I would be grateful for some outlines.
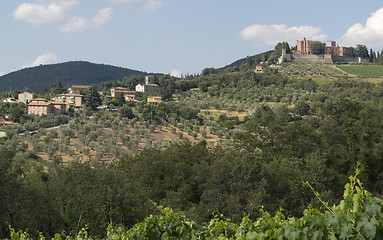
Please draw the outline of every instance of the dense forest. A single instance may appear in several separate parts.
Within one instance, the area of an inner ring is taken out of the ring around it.
[[[25,90],[19,88],[21,86],[37,93],[41,92],[43,88],[46,88],[59,81],[66,87],[73,85],[88,85],[120,80],[125,77],[137,75],[145,76],[147,73],[141,71],[133,70],[125,68],[102,64],[97,64],[81,61],[70,62],[47,65],[43,65],[35,67],[27,68],[1,76],[0,77],[0,92],[8,91],[16,89]]]

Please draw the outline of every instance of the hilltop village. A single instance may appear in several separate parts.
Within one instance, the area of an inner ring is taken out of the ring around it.
[[[77,110],[82,108],[84,103],[85,93],[91,86],[81,85],[73,85],[67,89],[67,93],[58,94],[50,100],[43,98],[38,98],[36,93],[25,91],[19,94],[18,95],[18,99],[12,98],[7,98],[3,99],[3,102],[14,103],[22,103],[27,104],[28,114],[40,115],[47,115],[51,114],[58,115],[66,113],[71,110]],[[153,83],[153,76],[147,75],[149,76],[145,76],[145,83],[136,85],[135,90],[130,90],[123,87],[112,87],[110,90],[110,95],[105,95],[104,92],[98,92],[104,103],[117,98],[122,98],[127,103],[135,103],[142,99],[142,96],[145,96],[147,104],[156,105],[161,103],[162,99],[159,95],[159,86]],[[105,108],[108,106],[100,106],[101,108]]]

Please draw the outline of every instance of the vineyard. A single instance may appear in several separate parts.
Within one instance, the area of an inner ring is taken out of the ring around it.
[[[337,66],[337,67],[346,72],[350,74],[362,77],[374,78],[378,78],[383,77],[383,66],[381,65],[339,65],[341,66]]]

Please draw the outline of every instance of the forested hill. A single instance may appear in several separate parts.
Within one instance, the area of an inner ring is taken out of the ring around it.
[[[239,67],[244,64],[246,64],[250,59],[250,61],[259,62],[265,61],[269,55],[270,56],[273,52],[273,50],[271,50],[269,51],[251,56],[248,56],[235,61],[232,63],[220,69],[234,68],[232,67]]]
[[[125,77],[136,75],[145,75],[149,73],[125,68],[102,64],[98,64],[81,61],[72,61],[63,63],[48,65],[43,65],[31,68],[28,68],[13,72],[0,77],[0,92],[17,89],[24,90],[24,88],[28,88],[38,94],[42,89],[60,81],[64,87],[72,85],[86,85],[97,84],[103,82],[107,82],[121,80]]]

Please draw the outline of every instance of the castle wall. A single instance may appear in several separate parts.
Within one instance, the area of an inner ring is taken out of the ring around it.
[[[333,56],[332,58],[334,63],[347,62],[355,62],[368,63],[369,61],[369,59],[367,58],[351,57],[347,56]]]
[[[305,62],[309,62],[330,63],[351,62],[369,63],[369,59],[367,58],[352,57],[346,56],[333,56],[330,54],[292,54],[292,60],[294,61]]]
[[[318,55],[310,54],[294,54],[293,53],[292,58],[294,61],[307,62],[314,62],[329,63],[333,63],[331,56],[332,55],[322,54],[316,54]]]

